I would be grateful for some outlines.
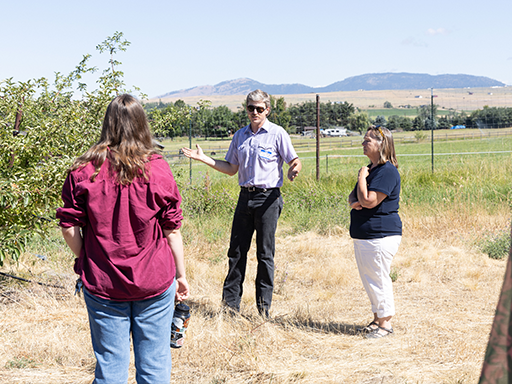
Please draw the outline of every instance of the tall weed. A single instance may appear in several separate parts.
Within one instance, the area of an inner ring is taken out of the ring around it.
[[[282,220],[296,233],[304,232],[313,230],[321,234],[328,234],[336,232],[340,227],[347,230],[350,220],[349,208],[347,202],[348,195],[353,187],[345,178],[338,175],[330,175],[323,178],[318,182],[311,176],[304,177],[300,179],[296,179],[293,183],[286,183],[283,189],[284,208],[282,216]]]

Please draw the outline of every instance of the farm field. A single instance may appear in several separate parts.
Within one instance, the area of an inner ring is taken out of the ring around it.
[[[355,327],[367,324],[371,318],[369,303],[359,278],[348,233],[348,208],[345,201],[356,180],[357,170],[367,163],[360,146],[325,150],[322,154],[321,179],[316,182],[314,151],[303,150],[304,170],[295,182],[283,185],[285,205],[279,224],[276,246],[276,287],[270,321],[263,321],[257,314],[254,301],[255,256],[251,249],[240,317],[229,317],[221,311],[220,296],[227,265],[226,254],[233,207],[238,191],[236,177],[227,177],[194,162],[192,186],[189,182],[189,162],[183,159],[170,163],[183,195],[185,252],[192,297],[188,302],[193,312],[184,348],[173,351],[173,373],[171,383],[227,384],[236,383],[289,383],[428,384],[477,383],[507,260],[490,259],[482,250],[480,244],[510,230],[510,218],[512,158],[512,136],[504,136],[464,139],[452,136],[435,143],[436,152],[454,154],[435,157],[435,172],[431,173],[430,143],[424,139],[396,144],[402,180],[401,217],[404,224],[403,241],[393,263],[394,289],[397,311],[393,324],[395,336],[370,342],[354,332]],[[73,258],[56,230],[49,238],[34,240],[18,264],[5,264],[3,272],[63,288],[24,283],[0,275],[0,383],[64,384],[92,383],[94,366],[85,306],[81,298],[74,296]],[[188,141],[164,142],[169,152],[175,152]],[[471,155],[459,153],[492,151],[503,153]],[[129,383],[135,383],[133,365]],[[229,141],[218,141],[226,149]],[[422,156],[404,156],[409,154],[427,154]],[[348,154],[355,157],[334,157]]]
[[[330,102],[346,101],[363,110],[368,110],[370,115],[374,116],[373,109],[382,109],[384,102],[388,101],[395,107],[410,105],[414,109],[421,105],[430,104],[431,96],[431,89],[422,89],[418,90],[398,90],[333,92],[320,94],[320,102]],[[440,107],[438,111],[452,109],[458,111],[470,111],[481,108],[486,105],[498,107],[512,106],[512,87],[495,88],[491,88],[455,89],[434,89],[434,103]],[[200,99],[207,99],[211,101],[213,107],[225,105],[235,112],[242,104],[246,95],[233,95],[231,96],[197,96],[180,98],[188,104],[195,105]],[[316,101],[316,93],[308,94],[286,95],[272,95],[276,97],[283,97],[288,105],[300,103],[306,101]],[[178,98],[149,99],[149,102],[175,102]]]

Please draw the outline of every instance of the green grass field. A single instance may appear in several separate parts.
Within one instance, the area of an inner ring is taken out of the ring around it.
[[[385,117],[386,119],[394,115],[403,116],[408,117],[412,119],[418,115],[417,107],[413,107],[411,108],[375,108],[361,109],[362,111],[367,113],[370,119],[373,119],[380,115]],[[445,116],[449,115],[450,111],[441,109],[437,109],[437,116]]]
[[[474,163],[487,162],[499,162],[510,158],[510,153],[504,152],[512,150],[512,129],[478,131],[480,130],[442,130],[434,132],[434,171],[442,171],[457,166],[466,167]],[[326,173],[338,173],[346,169],[349,173],[367,162],[367,158],[362,154],[361,142],[363,137],[322,138],[319,157],[321,174]],[[430,131],[419,132],[400,132],[394,134],[396,150],[401,169],[423,171],[432,170]],[[303,174],[310,175],[316,175],[316,143],[314,139],[303,138],[296,136],[292,136],[292,141],[304,165]],[[226,151],[230,145],[230,140],[201,140],[194,139],[192,145],[199,144],[206,153],[217,159],[223,159]],[[192,162],[192,171],[193,177],[208,174],[211,179],[229,178],[198,162]],[[190,173],[190,161],[186,158],[173,157],[170,161],[175,171],[188,177]],[[189,145],[187,138],[164,141],[166,152],[177,155],[181,147]],[[493,154],[487,152],[502,152]]]
[[[432,172],[431,144],[428,136],[420,140],[414,139],[411,132],[396,133],[395,139],[411,136],[413,141],[397,142],[396,148],[402,182],[401,208],[419,210],[425,214],[435,216],[441,214],[440,210],[448,204],[454,204],[454,211],[462,209],[468,214],[484,211],[489,214],[507,210],[512,200],[512,181],[507,176],[512,170],[512,136],[494,136],[477,138],[469,129],[464,140],[457,131],[435,132],[440,140],[434,142],[434,172]],[[321,149],[319,159],[320,182],[316,182],[316,153],[312,144],[311,149],[298,152],[303,164],[301,175],[292,183],[285,180],[282,190],[287,207],[283,212],[283,219],[294,232],[313,230],[321,232],[337,226],[348,227],[349,212],[346,200],[355,183],[359,168],[368,164],[368,158],[363,155],[359,136],[357,146],[351,147]],[[199,162],[190,163],[189,159],[176,157],[169,161],[183,192],[185,207],[200,216],[207,211],[215,217],[202,216],[208,222],[205,227],[216,226],[212,220],[230,221],[239,189],[237,177],[230,177],[220,173]],[[214,143],[225,150],[229,144],[227,140]],[[212,157],[223,160],[225,152],[220,152]],[[210,143],[198,141],[204,148]],[[300,138],[294,138],[294,143],[300,143]],[[173,142],[176,153],[178,142]]]

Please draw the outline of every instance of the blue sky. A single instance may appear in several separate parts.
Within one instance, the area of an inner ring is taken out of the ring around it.
[[[324,86],[346,78],[367,73],[402,72],[437,74],[466,74],[489,77],[512,85],[512,1],[496,0],[481,1],[469,0],[394,1],[296,0],[253,1],[217,0],[166,1],[60,0],[2,0],[0,7],[2,30],[0,38],[0,79],[12,77],[18,81],[41,77],[53,78],[56,71],[67,74],[79,63],[85,53],[93,54],[91,64],[103,69],[108,65],[108,55],[97,52],[95,46],[117,31],[123,32],[131,46],[116,58],[121,61],[127,86],[139,86],[150,98],[171,91],[245,77],[268,84],[300,83],[311,86]]]

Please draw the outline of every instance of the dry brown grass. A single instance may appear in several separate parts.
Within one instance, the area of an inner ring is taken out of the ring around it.
[[[369,303],[358,276],[351,241],[346,231],[340,228],[336,234],[328,237],[312,233],[290,236],[281,227],[276,245],[276,286],[271,321],[265,322],[256,313],[254,302],[255,261],[253,255],[249,263],[241,316],[233,318],[222,312],[220,305],[221,289],[227,261],[217,261],[215,254],[225,251],[225,240],[211,245],[197,240],[187,245],[188,271],[193,292],[191,300],[193,315],[184,348],[173,351],[173,368],[172,383],[388,383],[477,383],[505,267],[505,261],[492,260],[471,247],[470,238],[478,231],[507,226],[507,211],[501,216],[489,216],[484,213],[467,217],[461,212],[424,218],[419,212],[402,212],[405,227],[402,245],[392,265],[400,272],[394,285],[397,313],[394,322],[395,336],[375,341],[369,341],[354,333],[354,326],[367,324],[371,317]],[[93,378],[94,361],[89,338],[86,311],[82,300],[72,295],[73,276],[69,274],[71,262],[59,262],[60,282],[66,285],[65,295],[59,290],[32,285],[27,287],[2,279],[0,302],[0,383],[90,383]],[[39,262],[29,268],[36,275],[43,270],[43,263]],[[28,267],[23,265],[9,269],[15,273],[26,273]],[[129,383],[135,383],[133,365]],[[27,266],[29,255],[24,255]]]
[[[360,109],[377,108],[383,108],[384,101],[389,101],[393,106],[406,105],[417,107],[430,102],[431,92],[428,88],[418,90],[396,90],[332,92],[319,94],[321,102],[334,101],[347,101]],[[510,106],[512,99],[512,91],[510,87],[498,88],[489,88],[460,89],[438,89],[434,90],[436,97],[433,101],[442,108],[448,109],[465,110],[481,109],[485,105],[499,107]],[[246,95],[232,95],[230,96],[197,96],[174,98],[151,99],[150,102],[174,102],[179,99],[184,100],[186,104],[194,105],[201,99],[211,100],[213,107],[225,105],[234,111],[241,107]],[[306,93],[308,94],[284,95],[273,95],[277,97],[283,97],[288,105],[300,103],[306,101],[316,101],[316,93]],[[470,90],[472,94],[468,95]]]

